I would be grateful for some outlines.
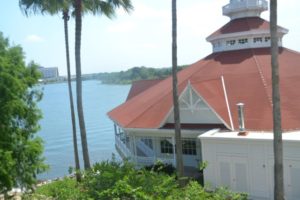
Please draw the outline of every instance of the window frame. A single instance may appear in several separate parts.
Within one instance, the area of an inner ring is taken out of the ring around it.
[[[185,155],[193,155],[193,156],[197,155],[197,144],[195,139],[183,139],[182,142],[182,153]]]
[[[175,153],[173,151],[173,144],[168,141],[167,139],[164,139],[160,141],[160,150],[162,154],[171,154]]]

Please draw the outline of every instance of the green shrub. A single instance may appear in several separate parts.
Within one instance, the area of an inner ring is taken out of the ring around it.
[[[141,187],[134,188],[127,183],[126,180],[119,180],[113,187],[104,191],[99,194],[99,199],[112,200],[137,200],[135,199],[142,200],[146,200],[151,199],[143,192]]]
[[[205,190],[198,182],[194,181],[190,181],[188,185],[186,187],[175,190],[172,196],[167,198],[167,200],[208,200],[211,198],[211,194],[206,191]]]
[[[53,181],[52,183],[46,184],[37,188],[34,194],[28,194],[23,197],[25,199],[31,200],[38,199],[44,200],[48,199],[50,200],[54,199],[61,200],[81,200],[88,199],[88,197],[85,193],[80,190],[80,187],[77,186],[76,180],[68,178],[64,178],[63,180]]]
[[[217,189],[216,190],[213,194],[213,200],[246,200],[248,199],[248,195],[244,193],[236,193],[232,192],[227,188],[222,187]]]
[[[91,170],[85,172],[81,183],[77,184],[74,179],[66,178],[37,188],[34,194],[25,195],[23,199],[28,200],[103,200],[171,200],[246,200],[248,195],[242,194],[234,193],[225,188],[220,188],[215,191],[208,192],[206,188],[201,186],[197,181],[190,181],[185,187],[181,188],[178,185],[175,175],[171,176],[167,175],[167,174],[144,169],[138,170],[131,164],[126,162],[122,163],[117,162],[113,161],[107,161],[95,164]]]
[[[157,172],[159,173],[161,172],[165,173],[169,175],[173,175],[174,174],[176,169],[174,168],[172,164],[166,163],[164,163],[160,161],[157,162],[153,165],[151,165],[144,167],[146,170]]]
[[[92,169],[84,173],[84,178],[82,182],[82,186],[84,189],[88,194],[90,196],[95,199],[99,198],[99,195],[104,191],[111,188],[115,185],[117,181],[122,180],[125,176],[129,174],[133,171],[135,171],[133,165],[127,162],[123,163],[121,163],[113,161],[109,162],[110,161],[103,161],[105,162],[97,163],[95,164]]]

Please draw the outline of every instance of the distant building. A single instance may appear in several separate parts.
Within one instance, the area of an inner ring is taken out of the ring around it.
[[[59,72],[57,67],[51,67],[47,68],[45,67],[39,67],[38,69],[41,73],[42,75],[42,79],[54,79],[59,77]]]

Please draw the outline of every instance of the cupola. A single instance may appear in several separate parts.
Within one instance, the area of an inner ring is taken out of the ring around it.
[[[270,35],[270,23],[264,19],[260,18],[261,12],[268,10],[268,2],[265,0],[230,0],[229,4],[223,7],[223,15],[230,17],[230,22],[225,25],[211,35],[207,37],[207,41],[211,43],[213,47],[213,52],[219,52],[237,50],[255,48],[265,48],[271,46]],[[282,37],[289,32],[286,28],[278,27],[278,44],[280,48],[282,45]]]
[[[230,2],[229,4],[224,6],[223,9],[223,15],[230,17],[232,19],[248,17],[260,17],[260,14],[264,11],[268,10],[268,2],[265,0],[230,0]]]

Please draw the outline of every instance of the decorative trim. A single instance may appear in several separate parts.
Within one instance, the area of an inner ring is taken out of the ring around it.
[[[230,108],[228,99],[227,92],[225,85],[224,77],[222,75],[221,77],[222,83],[224,95],[225,95],[225,99],[227,108],[230,121],[231,126],[231,130],[234,130],[234,126],[233,122]]]

